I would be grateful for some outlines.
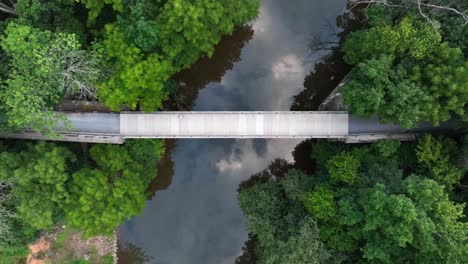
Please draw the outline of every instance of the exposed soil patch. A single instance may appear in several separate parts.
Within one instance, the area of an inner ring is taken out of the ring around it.
[[[27,257],[26,263],[29,264],[45,264],[46,262],[45,257],[45,253],[50,249],[51,241],[45,237],[42,237],[34,243],[29,245],[28,247],[30,251],[29,255]]]
[[[53,264],[58,263],[72,263],[80,261],[79,263],[106,264],[113,264],[114,238],[105,236],[98,236],[85,239],[80,231],[62,227],[57,227],[54,231],[42,234],[40,238],[33,243],[29,245],[30,253],[27,258],[27,264],[44,264],[49,263]]]

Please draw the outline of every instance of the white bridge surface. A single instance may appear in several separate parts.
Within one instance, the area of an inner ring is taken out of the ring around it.
[[[120,113],[120,135],[124,138],[345,138],[348,134],[348,114],[344,112],[293,112],[289,111],[259,112],[218,112],[165,112],[147,113],[125,112]]]
[[[0,134],[0,137],[11,138],[41,140],[54,140],[76,142],[105,143],[120,144],[124,143],[125,139],[138,138],[332,138],[351,143],[371,142],[382,139],[407,140],[414,140],[415,134],[426,132],[451,131],[457,127],[457,121],[445,122],[436,127],[424,122],[414,129],[404,129],[394,124],[381,124],[376,117],[367,120],[351,116],[346,112],[325,111],[293,112],[289,111],[249,112],[161,112],[151,113],[132,112],[112,113],[64,113],[71,124],[71,130],[62,124],[58,124],[56,130],[61,137],[49,137],[40,133],[26,130],[22,132],[10,134]]]

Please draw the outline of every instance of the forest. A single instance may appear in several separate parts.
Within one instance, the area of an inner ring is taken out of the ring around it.
[[[344,144],[336,142],[309,140],[296,147],[295,152],[307,150],[310,156],[306,162],[297,158],[291,163],[284,160],[276,160],[262,172],[253,175],[239,186],[238,202],[247,219],[250,235],[243,249],[244,253],[235,263],[462,263],[468,259],[468,225],[467,218],[468,184],[467,170],[468,138],[466,134],[468,91],[468,44],[467,1],[355,1],[349,2],[364,14],[364,23],[356,30],[346,33],[339,47],[345,63],[352,67],[341,89],[344,104],[353,115],[365,118],[376,116],[383,122],[393,122],[405,128],[414,128],[423,122],[429,122],[435,126],[447,121],[457,120],[458,127],[449,133],[421,135],[415,142],[382,141],[366,144]],[[320,62],[318,70],[322,70],[323,62]],[[297,109],[301,102],[292,107]]]
[[[424,121],[436,126],[453,120],[459,125],[451,133],[422,135],[414,142],[381,141],[370,144],[351,145],[319,140],[307,140],[297,147],[308,150],[308,160],[291,163],[277,159],[267,168],[239,185],[238,203],[246,217],[250,237],[236,263],[465,263],[468,258],[468,179],[467,174],[468,140],[467,133],[468,71],[468,0],[435,0],[348,0],[350,7],[364,16],[352,32],[344,31],[336,54],[350,71],[341,89],[344,103],[351,114],[363,118],[378,116],[381,122],[393,122],[405,128],[415,128]],[[260,0],[7,0],[0,3],[0,133],[7,134],[26,129],[53,136],[55,127],[61,122],[67,123],[63,116],[55,111],[63,99],[99,102],[111,110],[160,111],[179,87],[173,77],[203,58],[212,56],[217,43],[259,15]],[[46,233],[60,228],[78,230],[87,238],[102,236],[111,237],[118,226],[142,211],[149,196],[148,186],[157,175],[157,164],[167,151],[164,140],[140,139],[128,140],[122,145],[61,143],[0,140],[0,264],[23,263],[29,252],[27,245]],[[96,263],[114,264],[113,256],[105,256]],[[65,242],[65,232],[56,237],[57,245]],[[85,260],[62,261],[57,263],[93,263]],[[308,110],[295,104],[296,110]]]
[[[0,127],[2,131],[13,131],[26,128],[42,132],[50,132],[63,117],[52,112],[63,97],[84,100],[98,100],[114,111],[129,110],[155,111],[162,109],[162,104],[174,87],[171,77],[176,73],[190,66],[203,55],[212,55],[214,48],[223,35],[230,34],[235,28],[253,19],[258,13],[259,1],[237,0],[233,1],[143,0],[118,0],[112,1],[92,0],[66,1],[33,0],[18,0],[12,7],[2,3],[0,11],[2,38],[0,49],[1,111],[3,117]]]

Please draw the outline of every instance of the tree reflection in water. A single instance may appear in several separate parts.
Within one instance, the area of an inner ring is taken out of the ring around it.
[[[239,62],[242,49],[245,45],[252,37],[254,32],[251,26],[243,26],[238,28],[230,35],[224,36],[216,46],[212,57],[205,56],[200,59],[191,67],[176,74],[174,78],[177,84],[177,88],[173,92],[170,99],[164,105],[165,110],[184,111],[190,110],[198,96],[199,91],[211,82],[221,82],[222,78],[227,71],[232,69],[235,62]]]
[[[205,56],[197,61],[193,66],[177,74],[174,78],[178,84],[176,89],[170,99],[165,102],[164,109],[170,111],[186,111],[191,109],[195,100],[198,96],[199,90],[203,89],[209,82],[220,82],[226,72],[232,68],[235,62],[240,61],[241,50],[244,46],[252,37],[254,32],[251,26],[243,26],[238,28],[230,35],[224,36],[216,46],[212,57]],[[171,158],[171,153],[176,145],[177,140],[166,139],[166,154],[158,163],[157,171],[158,175],[150,184],[147,189],[150,200],[158,190],[165,190],[170,186],[174,172],[174,164]]]
[[[174,173],[174,162],[172,161],[171,154],[172,150],[176,147],[176,139],[165,139],[165,154],[163,158],[158,161],[156,172],[157,172],[157,176],[150,184],[147,189],[148,197],[151,200],[154,196],[156,192],[160,190],[164,190],[168,188],[172,182],[172,178]]]
[[[121,264],[141,264],[149,262],[154,259],[150,256],[146,255],[142,249],[129,242],[121,243],[119,240],[118,245],[118,249],[117,253],[118,263]]]
[[[341,45],[348,34],[362,26],[364,21],[363,15],[356,9],[345,13],[336,18],[336,25],[343,30],[335,35],[338,37],[337,45],[333,46],[326,45],[326,49],[330,50],[331,52],[318,61],[314,66],[314,69],[304,78],[304,90],[294,97],[294,101],[291,107],[291,111],[317,111],[319,106],[336,87],[349,72],[352,68],[344,62],[341,50]],[[316,45],[310,45],[316,48],[324,46],[319,43]]]

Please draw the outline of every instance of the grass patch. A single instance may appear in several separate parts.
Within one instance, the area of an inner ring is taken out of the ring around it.
[[[60,250],[64,246],[66,241],[68,241],[75,232],[74,230],[67,228],[62,231],[62,232],[58,234],[54,243],[54,247],[55,249]]]
[[[26,258],[28,254],[29,250],[27,246],[11,246],[1,245],[0,254],[0,264],[14,264],[25,263]]]
[[[89,261],[84,259],[80,259],[78,260],[70,260],[67,262],[65,263],[68,264],[91,264],[93,263]]]
[[[110,254],[105,256],[102,259],[102,264],[114,264],[114,257]]]

